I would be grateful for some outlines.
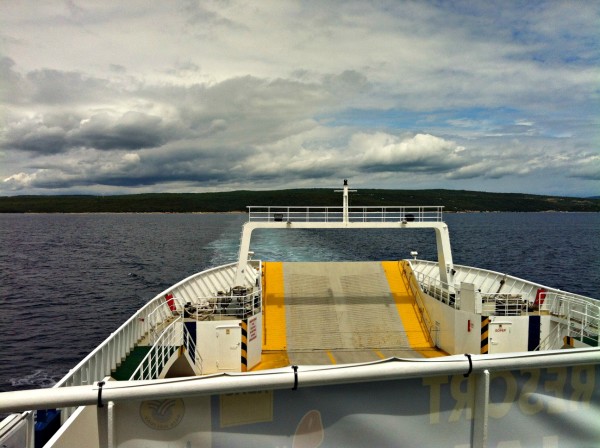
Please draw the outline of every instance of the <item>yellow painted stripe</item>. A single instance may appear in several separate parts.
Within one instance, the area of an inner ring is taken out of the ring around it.
[[[380,358],[382,359],[386,359],[387,358],[382,352],[378,350],[374,350],[375,354]]]
[[[422,355],[427,358],[431,358],[448,356],[448,353],[447,353],[442,350],[438,348],[433,347],[433,348],[426,350],[428,349],[425,349],[415,350]]]
[[[420,312],[417,306],[415,298],[410,291],[402,274],[402,267],[401,262],[395,261],[384,261],[382,264],[391,291],[411,348],[417,351],[420,349],[430,349],[432,346],[427,335],[427,331],[422,325],[420,319]]]
[[[284,284],[283,263],[279,262],[264,262],[263,267],[263,329],[264,331],[263,350],[279,351],[281,350],[285,351],[287,347]]]
[[[333,355],[330,351],[326,351],[326,353],[330,360],[332,364],[337,364],[337,362],[334,356]]]
[[[261,362],[252,368],[253,371],[285,367],[291,365],[286,351],[268,351],[270,352],[263,351],[261,355]]]

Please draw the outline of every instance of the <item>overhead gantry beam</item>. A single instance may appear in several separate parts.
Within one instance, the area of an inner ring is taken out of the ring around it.
[[[436,239],[438,262],[440,273],[440,280],[452,287],[454,283],[453,276],[454,272],[448,226],[443,222],[351,222],[343,222],[247,222],[243,228],[234,286],[250,286],[245,284],[245,272],[247,268],[252,232],[256,229],[358,229],[425,229],[434,228],[436,235]]]

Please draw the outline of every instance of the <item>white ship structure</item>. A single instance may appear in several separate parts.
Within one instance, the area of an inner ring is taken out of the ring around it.
[[[453,263],[449,233],[440,207],[350,207],[348,183],[344,180],[342,207],[249,207],[237,261],[192,275],[155,296],[51,388],[0,393],[0,412],[13,412],[0,425],[1,448],[58,447],[282,447],[305,448],[350,446],[405,447],[561,447],[600,446],[600,351],[598,347],[599,301],[504,274]],[[434,229],[437,247],[437,261],[419,260],[416,252],[408,259],[350,262],[264,262],[252,259],[251,236],[257,228],[289,232],[299,229],[387,229],[395,239],[406,229]]]

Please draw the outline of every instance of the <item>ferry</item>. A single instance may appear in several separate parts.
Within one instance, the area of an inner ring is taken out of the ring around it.
[[[157,294],[51,388],[0,393],[0,413],[12,413],[0,423],[0,448],[140,447],[279,447],[302,448],[333,447],[567,447],[600,446],[600,350],[598,346],[600,301],[501,273],[453,263],[449,231],[440,206],[405,206],[373,207],[349,206],[349,183],[344,180],[341,207],[250,206],[242,231],[238,260],[195,274]],[[298,229],[341,230],[385,229],[396,239],[407,229],[434,229],[438,259],[422,261],[415,250],[405,259],[350,262],[265,262],[253,259],[250,242],[255,229],[291,232]]]

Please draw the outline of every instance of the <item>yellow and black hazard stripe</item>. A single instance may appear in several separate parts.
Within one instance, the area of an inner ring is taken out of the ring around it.
[[[569,336],[564,336],[563,340],[564,342],[564,347],[562,348],[571,347],[569,348],[574,348],[575,344],[575,340],[573,337]]]
[[[248,325],[247,320],[242,320],[241,323],[241,368],[242,372],[246,372],[248,363],[247,358],[247,336],[248,334],[247,329]]]
[[[489,350],[489,327],[490,321],[489,316],[481,316],[481,349],[480,354],[488,354]]]

